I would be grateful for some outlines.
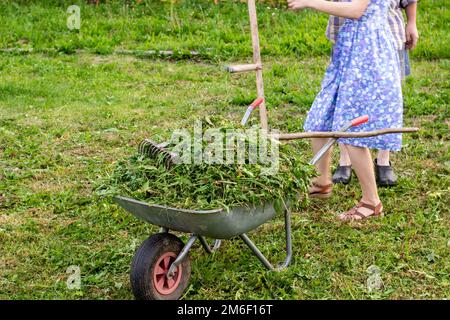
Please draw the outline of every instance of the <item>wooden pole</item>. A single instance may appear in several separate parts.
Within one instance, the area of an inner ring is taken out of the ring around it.
[[[298,133],[276,134],[271,135],[276,139],[279,140],[291,140],[307,138],[354,138],[369,137],[387,134],[396,133],[406,133],[417,132],[419,129],[415,127],[409,128],[391,128],[372,131],[366,132],[302,132]]]
[[[237,65],[227,66],[226,69],[228,72],[233,73],[246,72],[251,71],[255,71],[262,68],[262,66],[255,64],[244,64],[240,65]]]
[[[262,66],[259,41],[258,28],[255,0],[248,0],[248,5],[250,24],[252,40],[253,50],[253,61],[255,65]],[[256,72],[257,94],[258,98],[264,98],[264,92],[263,81],[262,68],[258,68]],[[259,107],[260,120],[262,129],[268,131],[268,123],[267,112],[264,101]]]

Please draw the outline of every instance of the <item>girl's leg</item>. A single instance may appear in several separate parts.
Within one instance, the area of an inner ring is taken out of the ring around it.
[[[340,183],[347,184],[350,182],[352,173],[351,162],[348,152],[344,144],[340,143],[339,144],[340,156],[339,160],[339,164],[334,173],[332,179],[333,183]]]
[[[314,182],[319,185],[324,186],[332,183],[331,178],[331,174],[330,169],[331,161],[332,147],[324,155],[316,164],[316,168],[320,175],[316,178]],[[314,154],[318,152],[328,140],[328,138],[312,138],[311,141]],[[313,192],[315,187],[312,187]]]
[[[339,163],[340,166],[349,166],[351,165],[351,161],[347,150],[344,144],[342,143],[337,144],[339,145],[340,154]]]
[[[381,202],[378,195],[375,177],[370,150],[366,148],[357,147],[349,145],[346,145],[353,168],[354,169],[360,183],[362,191],[362,197],[361,201],[372,206],[376,206]],[[364,216],[368,216],[373,214],[373,210],[363,207],[358,209]]]
[[[390,152],[387,150],[380,150],[378,151],[377,160],[377,164],[380,166],[389,166],[390,164]]]
[[[395,186],[397,183],[397,177],[390,163],[390,152],[386,150],[379,150],[375,164],[377,182],[379,186],[389,187],[390,186]]]

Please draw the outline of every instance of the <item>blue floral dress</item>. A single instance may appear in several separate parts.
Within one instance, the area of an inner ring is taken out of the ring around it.
[[[333,52],[331,61],[322,83],[322,88],[308,113],[304,126],[304,131],[338,131],[350,120],[363,115],[369,115],[369,122],[359,126],[351,128],[349,132],[371,131],[386,128],[402,128],[403,112],[403,103],[398,55],[395,49],[393,39],[388,22],[389,0],[371,0],[365,14],[359,19],[346,19],[339,33]],[[338,139],[340,143],[383,150],[397,151],[401,149],[402,139],[401,134],[390,134],[373,137],[345,139]]]

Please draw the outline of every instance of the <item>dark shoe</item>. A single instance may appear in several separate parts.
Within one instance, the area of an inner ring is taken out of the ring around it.
[[[389,166],[380,166],[377,164],[377,160],[376,158],[374,162],[375,166],[375,170],[377,185],[381,187],[388,187],[395,186],[397,183],[397,178],[391,165],[389,162]]]
[[[340,183],[347,184],[350,182],[352,174],[352,167],[351,165],[347,166],[341,166],[339,165],[333,175],[332,179],[333,183],[337,184]]]

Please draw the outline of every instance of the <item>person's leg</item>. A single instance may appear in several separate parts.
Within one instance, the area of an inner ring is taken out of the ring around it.
[[[377,189],[371,154],[369,148],[354,147],[356,146],[346,145],[353,168],[358,178],[362,191],[362,202],[372,206],[377,206],[380,202]],[[364,207],[362,207],[357,210],[365,216],[368,216],[373,214],[375,211]],[[339,217],[345,218],[344,213]]]
[[[341,166],[350,166],[351,164],[351,162],[347,149],[343,143],[339,143],[339,149],[340,153],[339,164]]]
[[[340,156],[339,160],[339,164],[336,169],[333,175],[332,179],[333,183],[340,183],[347,184],[350,182],[352,173],[351,161],[346,148],[344,144],[340,143],[339,144]]]
[[[390,162],[390,152],[387,150],[379,150],[375,164],[376,180],[379,186],[383,186],[387,187],[391,186],[395,186],[397,182],[397,177],[395,174]]]
[[[387,150],[379,150],[377,156],[377,164],[380,166],[389,166],[390,164],[390,152]]]
[[[331,178],[331,174],[330,170],[331,160],[332,148],[330,148],[324,155],[316,164],[316,168],[319,173],[319,176],[315,178],[314,183],[320,186],[324,186],[332,184]],[[328,138],[312,138],[311,140],[313,152],[316,155],[319,151],[328,140]],[[319,187],[313,185],[310,190],[310,192],[314,192],[320,189]]]

